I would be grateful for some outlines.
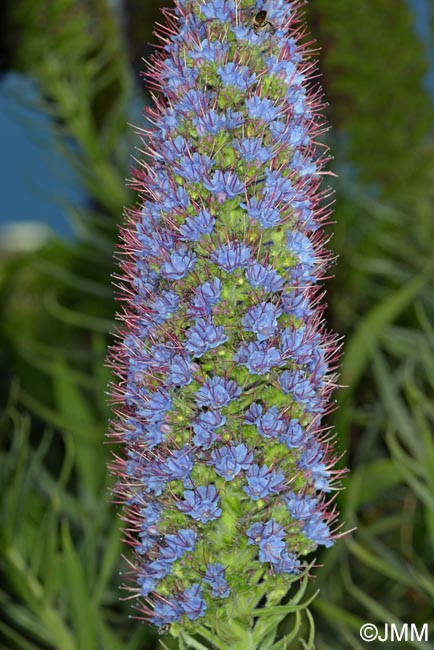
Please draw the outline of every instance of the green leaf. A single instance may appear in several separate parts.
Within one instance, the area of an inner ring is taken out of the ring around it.
[[[367,365],[372,352],[378,342],[384,334],[386,326],[394,321],[426,283],[432,272],[432,263],[426,270],[406,285],[395,291],[385,300],[375,305],[373,309],[365,316],[346,345],[341,377],[342,383],[350,386],[350,391],[354,391]],[[340,393],[342,399],[347,399],[348,390]]]
[[[101,566],[97,578],[95,585],[92,592],[92,600],[99,605],[103,600],[105,592],[115,573],[115,569],[119,565],[121,541],[118,520],[116,519],[112,524],[108,536],[105,541],[104,548],[104,553]]]
[[[301,613],[297,611],[295,614],[295,623],[293,628],[291,632],[282,639],[277,642],[272,646],[270,650],[287,650],[292,642],[294,640],[298,638],[301,627],[302,618]]]
[[[392,460],[388,458],[381,458],[369,463],[359,465],[352,473],[351,480],[348,487],[346,497],[346,516],[349,513],[355,513],[361,505],[381,499],[385,492],[395,487],[401,483],[401,479]]]
[[[82,488],[94,495],[99,494],[105,475],[105,466],[101,461],[103,457],[101,453],[101,433],[95,429],[96,420],[93,413],[78,387],[66,364],[59,358],[56,368],[56,373],[53,379],[53,388],[59,415],[70,423],[70,427],[74,432],[79,431],[86,436],[86,444],[76,442],[75,451],[80,477],[84,484]]]
[[[195,639],[189,635],[187,633],[183,632],[180,638],[180,642],[184,643],[184,641],[188,644],[186,648],[191,648],[194,650],[209,650],[209,648],[208,648]],[[223,648],[222,644],[221,646],[216,644],[218,648]]]
[[[311,613],[307,608],[305,612],[308,619],[309,625],[309,637],[306,643],[302,638],[301,642],[305,650],[314,650],[315,646],[314,647],[315,635],[315,623]]]
[[[95,624],[96,618],[96,614],[93,603],[90,599],[88,586],[84,575],[82,563],[73,545],[69,530],[68,524],[64,522],[61,528],[62,549],[64,556],[64,579],[68,587],[67,592],[70,607],[70,611],[77,642],[79,648],[85,650],[97,650],[97,638]]]
[[[6,639],[14,644],[14,648],[19,648],[19,650],[40,650],[40,645],[36,645],[32,642],[27,639],[5,623],[0,622],[0,632],[3,636]]]
[[[275,614],[286,614],[291,613],[305,609],[315,598],[320,591],[316,591],[307,601],[299,605],[291,603],[291,602],[286,605],[262,608],[253,610],[252,613],[253,616],[271,616]]]
[[[45,601],[43,587],[34,575],[32,575],[24,560],[16,548],[11,547],[3,550],[3,557],[6,564],[7,576],[14,586],[17,592],[30,609],[40,621],[41,631],[35,626],[35,630],[39,635],[45,630],[45,639],[57,644],[65,650],[78,650],[75,642],[58,611],[52,607],[50,603]],[[25,627],[30,628],[30,620],[28,620]]]
[[[328,598],[321,598],[321,596],[313,602],[313,607],[324,616],[328,618],[332,625],[342,625],[353,630],[358,632],[365,621],[364,619],[346,610],[342,607],[334,603]]]

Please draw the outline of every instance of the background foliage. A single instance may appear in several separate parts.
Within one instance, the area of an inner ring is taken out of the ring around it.
[[[135,201],[124,186],[136,138],[127,123],[148,98],[139,76],[154,21],[159,20],[157,3],[65,0],[11,0],[3,5],[2,72],[14,70],[36,81],[39,92],[39,109],[50,115],[62,153],[78,174],[86,199],[81,206],[66,206],[76,236],[67,241],[52,236],[44,245],[26,253],[2,249],[0,260],[0,305],[1,393],[5,406],[1,420],[0,513],[0,649],[13,650],[163,650],[153,631],[131,619],[129,601],[119,601],[121,561],[120,522],[109,500],[110,479],[105,468],[111,451],[103,441],[109,412],[105,395],[109,375],[103,363],[113,327],[112,257],[123,206]],[[362,649],[358,631],[362,623],[430,623],[431,643],[399,643],[399,647],[434,648],[434,438],[434,295],[433,291],[434,191],[433,100],[426,82],[430,69],[429,48],[417,32],[410,4],[403,0],[310,0],[308,24],[322,46],[321,67],[332,129],[328,139],[335,157],[332,167],[338,174],[333,249],[340,257],[328,286],[328,319],[331,327],[346,337],[341,389],[336,396],[340,406],[333,416],[341,451],[348,450],[342,463],[353,469],[339,498],[346,529],[357,526],[357,531],[317,558],[323,565],[309,591],[321,590],[311,607],[316,624],[317,650]],[[424,30],[434,35],[433,8]]]

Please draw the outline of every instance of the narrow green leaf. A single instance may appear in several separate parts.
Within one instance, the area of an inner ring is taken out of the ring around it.
[[[47,294],[44,301],[48,312],[60,321],[72,326],[106,334],[110,333],[114,330],[115,326],[112,320],[107,319],[76,311],[60,304],[54,294]]]
[[[7,566],[7,574],[9,579],[14,586],[20,596],[39,620],[41,628],[45,631],[45,638],[59,644],[62,650],[77,650],[74,640],[58,611],[52,607],[49,603],[44,600],[44,589],[35,576],[30,571],[24,560],[16,548],[11,547],[4,549],[3,556]],[[30,629],[30,624],[28,621],[25,626]]]
[[[295,605],[291,603],[286,604],[288,605],[277,606],[265,608],[256,609],[252,611],[252,615],[257,616],[265,616],[277,614],[285,614],[294,612],[302,610],[306,608],[315,598],[320,591],[317,591],[305,602],[299,605]]]
[[[89,599],[89,593],[84,574],[82,564],[73,545],[70,534],[68,525],[65,521],[61,528],[62,549],[64,556],[64,560],[65,572],[64,576],[70,608],[71,617],[77,640],[78,648],[85,650],[97,650],[96,633],[95,625],[96,617],[92,604]]]
[[[104,553],[101,565],[96,582],[95,586],[92,593],[92,600],[99,605],[102,601],[109,582],[114,574],[116,566],[119,564],[121,542],[118,521],[115,520],[109,532],[109,536],[104,545]]]
[[[74,379],[69,372],[69,368],[60,358],[56,365],[56,373],[53,379],[53,389],[59,415],[70,423],[71,428],[75,432],[79,430],[89,437],[87,445],[75,444],[76,459],[81,479],[85,484],[81,486],[94,495],[100,494],[100,488],[105,476],[105,467],[101,460],[101,432],[95,430],[95,417],[87,401],[83,396]]]
[[[348,542],[350,550],[360,561],[371,569],[401,584],[412,586],[412,581],[402,564],[393,561],[390,557],[386,560],[379,555],[379,543],[372,539],[370,540],[371,544],[377,544],[376,552],[371,552],[367,546],[368,536],[365,534],[364,539],[365,545],[361,545],[353,539]],[[359,535],[362,533],[359,530]]]
[[[99,299],[103,298],[112,301],[112,291],[108,283],[104,284],[91,280],[87,277],[79,276],[66,268],[65,265],[56,264],[42,257],[36,257],[32,265],[38,271],[40,271],[62,283],[75,289],[80,288],[80,291],[96,297]]]
[[[220,650],[225,650],[227,647],[227,645],[218,639],[215,634],[209,631],[206,627],[202,625],[198,627],[198,632],[201,636],[212,644]]]
[[[308,608],[305,611],[309,624],[309,637],[306,643],[302,638],[301,642],[305,650],[315,650],[314,640],[315,642],[315,623],[311,613]]]
[[[19,647],[19,650],[40,650],[40,645],[36,645],[11,627],[4,623],[0,621],[0,632],[4,638],[10,641],[14,644],[14,650]],[[2,650],[7,650],[5,646]]]
[[[183,642],[185,641],[188,645],[187,647],[191,648],[195,650],[209,650],[209,648],[208,648],[186,633],[184,631],[181,636],[181,638]],[[222,648],[224,650],[224,647],[221,645],[217,645],[218,648]]]
[[[313,607],[329,620],[332,625],[340,624],[356,631],[359,631],[365,620],[346,610],[331,601],[330,597],[325,598],[324,595],[320,595],[313,603]]]
[[[117,636],[115,631],[107,624],[103,617],[101,612],[97,617],[97,626],[98,638],[100,642],[97,647],[106,650],[126,650],[125,642]]]
[[[295,614],[295,624],[291,632],[282,639],[272,646],[270,650],[288,650],[292,641],[298,638],[302,620],[301,613],[297,611]]]
[[[385,300],[379,303],[365,316],[348,342],[346,346],[341,378],[343,384],[351,386],[350,390],[354,391],[367,365],[373,349],[385,331],[386,326],[394,321],[397,317],[407,306],[428,280],[432,272],[432,263],[424,271],[410,282],[393,293]],[[349,391],[343,391],[341,399],[345,399]]]
[[[360,465],[353,471],[346,495],[346,518],[351,513],[355,513],[361,505],[382,499],[385,492],[395,487],[401,483],[401,479],[392,460],[388,458],[381,458],[368,463]]]
[[[411,449],[413,453],[419,457],[422,451],[421,441],[415,429],[415,424],[407,407],[400,395],[396,386],[396,380],[392,373],[388,368],[386,363],[382,356],[379,352],[373,351],[373,366],[375,377],[379,386],[382,402],[386,407],[392,421],[402,436],[405,440],[407,446]]]

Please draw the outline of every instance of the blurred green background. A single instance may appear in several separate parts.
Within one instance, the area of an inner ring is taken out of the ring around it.
[[[0,268],[1,440],[0,491],[0,649],[10,650],[163,650],[154,632],[130,617],[130,602],[118,600],[122,568],[119,518],[109,500],[110,478],[105,467],[111,452],[104,438],[109,411],[106,394],[109,373],[103,364],[113,325],[112,257],[123,207],[136,201],[125,186],[138,140],[128,122],[140,124],[141,106],[150,100],[140,76],[142,58],[150,55],[154,21],[161,21],[158,3],[132,0],[8,0],[2,3],[1,30],[0,126],[1,150]],[[336,174],[336,221],[332,246],[339,258],[328,286],[328,324],[345,337],[341,390],[335,395],[339,407],[329,420],[336,426],[339,449],[352,472],[338,498],[345,530],[357,526],[357,531],[317,557],[320,568],[310,590],[321,589],[313,605],[317,650],[364,649],[357,631],[364,622],[430,624],[430,643],[388,641],[387,648],[434,648],[434,297],[433,286],[434,264],[434,5],[428,0],[310,0],[307,15],[310,28],[322,47],[320,64],[332,130],[326,137],[335,157],[330,166]],[[176,648],[174,641],[164,639],[167,648]]]

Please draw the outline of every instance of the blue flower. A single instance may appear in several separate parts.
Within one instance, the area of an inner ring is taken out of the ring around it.
[[[151,302],[150,307],[156,311],[159,319],[161,319],[161,322],[168,319],[172,317],[177,310],[179,305],[179,297],[172,291],[163,291],[162,295]]]
[[[235,13],[235,3],[231,0],[213,0],[213,1],[201,6],[200,9],[205,17],[205,18],[210,19],[215,19],[220,21],[225,24],[228,22],[230,22]]]
[[[196,256],[194,252],[186,249],[186,248],[182,246],[176,251],[172,252],[169,259],[162,264],[160,271],[163,277],[169,280],[178,280],[187,276],[189,271],[193,269],[196,262]]]
[[[193,353],[195,357],[200,357],[210,349],[214,348],[219,346],[228,340],[228,337],[225,335],[223,326],[214,326],[212,322],[201,318],[197,318],[194,326],[190,327],[186,334],[186,348]]]
[[[204,235],[211,234],[214,228],[215,220],[213,216],[206,210],[200,210],[196,217],[187,217],[186,221],[180,226],[179,230],[181,237],[181,239],[191,241],[198,241]]]
[[[247,266],[250,260],[251,254],[249,247],[242,243],[238,242],[231,242],[230,244],[226,244],[221,246],[211,253],[211,261],[215,262],[220,268],[229,273],[231,273],[237,269]]]
[[[285,477],[283,474],[275,472],[270,472],[266,465],[260,466],[254,463],[246,473],[246,478],[249,486],[243,486],[243,491],[255,501],[262,499],[272,494],[277,494],[286,488],[283,484]]]
[[[282,358],[278,349],[273,347],[269,347],[266,343],[255,341],[241,346],[233,358],[238,363],[246,366],[251,374],[263,374],[270,371],[274,367],[281,365],[282,361]]]
[[[148,569],[151,575],[160,580],[170,574],[172,570],[171,563],[163,560],[158,559],[153,561],[148,565]]]
[[[199,45],[195,45],[195,49],[189,50],[186,54],[197,63],[204,61],[216,62],[222,59],[227,52],[229,47],[229,44],[219,40],[214,41],[207,38],[201,41]]]
[[[200,315],[205,315],[209,316],[211,313],[211,307],[219,302],[220,298],[222,284],[219,278],[215,277],[211,282],[206,282],[197,287],[193,300],[189,308],[188,313],[193,316]]]
[[[246,161],[249,162],[257,161],[261,163],[266,163],[272,158],[271,147],[262,147],[262,140],[259,138],[244,138],[234,144],[234,147],[238,150]]]
[[[318,442],[312,440],[308,442],[299,459],[297,465],[302,469],[309,470],[314,484],[315,489],[325,492],[330,492],[329,481],[330,473],[323,461],[324,454],[324,450]]]
[[[206,602],[204,601],[202,591],[199,583],[194,583],[191,587],[186,589],[181,595],[179,604],[182,611],[190,620],[195,620],[203,615],[207,608]]]
[[[151,449],[156,446],[164,442],[166,438],[169,429],[168,425],[165,424],[163,420],[158,419],[150,422],[143,426],[142,430],[143,436],[143,440],[146,444],[149,449]]]
[[[140,478],[145,483],[144,492],[148,493],[152,492],[155,496],[159,496],[164,490],[168,479],[167,474],[164,470],[164,466],[158,462],[148,462],[143,468]]]
[[[309,379],[304,376],[300,370],[296,370],[294,371],[284,371],[279,378],[279,382],[282,389],[286,393],[290,393],[296,401],[304,405],[308,411],[314,410],[318,404],[318,398],[314,388]]]
[[[213,109],[209,109],[209,110],[200,115],[193,117],[193,123],[199,136],[202,136],[208,133],[212,135],[217,135],[221,129],[227,127],[227,121],[224,113],[220,113]]]
[[[213,431],[226,423],[226,417],[222,415],[219,411],[208,410],[208,411],[200,413],[197,419],[193,420],[192,426],[195,434],[193,438],[193,442],[195,445],[204,449],[208,449],[216,439],[216,435]]]
[[[234,447],[232,446],[223,447],[212,450],[211,455],[212,464],[218,474],[223,477],[227,481],[231,481],[238,475],[241,470],[247,470],[250,466],[253,460],[253,452],[248,450],[244,444],[240,444]]]
[[[291,517],[298,520],[308,520],[315,514],[318,512],[319,505],[317,497],[311,497],[306,494],[297,494],[290,492],[284,495],[284,499],[288,507]]]
[[[304,79],[303,73],[301,73],[293,60],[280,60],[273,56],[268,57],[266,61],[268,70],[270,73],[281,77],[290,84],[290,89],[293,90],[293,86],[297,86],[303,83]]]
[[[199,486],[194,490],[183,490],[184,501],[177,503],[177,507],[183,512],[191,516],[193,519],[201,521],[203,523],[216,519],[221,515],[221,508],[218,507],[219,499],[215,486],[211,484],[206,486]]]
[[[299,262],[307,271],[311,271],[315,265],[315,252],[311,240],[304,234],[298,231],[290,231],[287,236],[287,245],[291,253],[297,257]]]
[[[257,402],[253,402],[250,406],[245,413],[245,420],[244,420],[246,424],[251,424],[256,425],[263,411],[263,407]]]
[[[203,406],[210,406],[213,408],[218,409],[225,406],[231,401],[237,398],[241,393],[241,388],[237,385],[235,381],[216,376],[206,379],[201,387],[196,393],[195,398],[198,405]]]
[[[228,585],[225,578],[225,569],[223,565],[219,563],[209,564],[206,565],[206,572],[203,579],[204,582],[212,587],[211,596],[218,598],[225,598],[229,596],[230,592]]]
[[[201,295],[205,301],[209,304],[215,304],[219,301],[222,285],[220,278],[213,278],[212,282],[206,282],[199,286],[196,291],[196,296]]]
[[[150,576],[141,576],[137,581],[137,582],[141,588],[140,591],[140,595],[145,598],[148,594],[154,590],[156,586],[158,581],[156,577]]]
[[[290,124],[289,127],[289,144],[295,148],[308,143],[308,131],[307,126],[300,120],[299,122],[296,117]]]
[[[246,107],[250,118],[262,120],[268,124],[274,120],[280,115],[281,111],[279,107],[275,106],[273,100],[266,98],[261,98],[256,95],[246,100]]]
[[[308,157],[303,155],[300,150],[296,150],[290,162],[290,166],[292,170],[297,171],[301,177],[314,175],[316,172],[316,163],[312,159]]]
[[[233,27],[233,32],[237,40],[242,41],[246,41],[256,46],[261,45],[267,38],[267,34],[265,30],[257,33],[249,26],[238,24]]]
[[[185,113],[189,113],[200,114],[202,107],[207,106],[208,100],[208,96],[206,92],[201,90],[197,90],[193,88],[184,93],[181,98],[177,103],[175,107],[177,111]]]
[[[248,280],[253,288],[258,288],[263,287],[268,277],[268,273],[267,268],[256,262],[246,269],[246,276]]]
[[[307,296],[304,290],[294,289],[288,294],[282,294],[282,306],[284,313],[293,316],[298,319],[302,320],[310,317],[312,313],[312,309]]]
[[[268,292],[280,291],[283,287],[285,283],[284,278],[277,273],[274,269],[269,266],[266,267],[256,262],[246,269],[246,275],[247,278],[253,288],[263,288]]]
[[[192,529],[180,529],[174,534],[168,534],[164,536],[165,546],[160,549],[159,554],[159,559],[167,562],[172,563],[181,558],[184,553],[191,551],[194,549],[196,541],[196,532]]]
[[[158,127],[160,131],[161,137],[165,138],[169,137],[172,131],[176,129],[179,124],[179,117],[173,109],[169,108],[161,118],[159,121]]]
[[[263,341],[273,336],[278,325],[278,317],[282,314],[282,310],[269,302],[261,302],[248,310],[246,314],[242,319],[242,323],[246,331],[251,331],[255,333],[259,341]]]
[[[223,84],[236,87],[238,89],[244,91],[256,80],[256,73],[250,74],[250,68],[247,66],[238,65],[234,62],[230,62],[217,68],[217,72],[221,77]]]
[[[162,81],[161,88],[164,93],[175,93],[196,83],[198,75],[198,70],[177,65],[172,59],[167,58],[163,62],[164,66],[161,71],[161,77]]]
[[[141,417],[146,417],[152,422],[159,420],[161,416],[172,408],[172,401],[168,392],[163,389],[159,389],[153,393],[145,394],[143,400],[140,401],[140,407],[138,412]]]
[[[233,110],[232,108],[228,108],[225,113],[226,117],[226,129],[233,129],[241,126],[244,124],[245,120],[244,116],[242,112]]]
[[[288,425],[286,430],[280,434],[280,442],[286,445],[289,449],[300,448],[306,441],[306,435],[301,427],[300,422],[296,419],[291,419]]]
[[[170,457],[166,459],[163,467],[167,480],[174,480],[181,479],[183,480],[189,477],[193,468],[193,455],[189,448],[173,451]]]
[[[193,371],[191,366],[191,362],[190,358],[183,355],[175,355],[172,360],[169,375],[169,379],[170,383],[176,386],[182,387],[187,385],[192,382]]]
[[[161,508],[160,504],[154,502],[150,502],[146,507],[140,509],[140,513],[145,525],[149,525],[156,524],[160,518],[161,512]]]
[[[250,526],[246,533],[249,540],[248,544],[252,544],[260,547],[259,558],[261,562],[265,562],[278,563],[285,548],[284,538],[285,534],[282,526],[272,519],[264,524],[257,523]]]
[[[212,165],[211,159],[207,156],[194,152],[192,156],[183,156],[180,161],[179,168],[177,168],[177,173],[183,178],[189,182],[194,183],[201,183]]]
[[[159,368],[164,365],[171,362],[175,354],[173,349],[170,345],[162,344],[154,344],[150,349],[150,354],[152,359],[151,363],[151,367]]]
[[[154,153],[157,158],[166,158],[170,162],[174,162],[182,156],[188,155],[188,143],[186,139],[182,136],[177,136],[173,139],[170,139],[163,142],[162,149],[162,153],[158,152],[158,151]]]
[[[203,186],[215,195],[219,203],[223,203],[227,199],[232,199],[245,191],[245,185],[233,171],[225,171],[217,170],[213,172],[212,179],[209,177],[203,179]]]
[[[269,198],[275,203],[283,202],[285,203],[289,202],[293,199],[295,191],[291,179],[287,176],[283,176],[281,172],[273,170],[265,170],[264,196]]]
[[[286,328],[281,335],[281,342],[280,346],[283,356],[291,358],[298,362],[302,363],[311,359],[315,347],[320,345],[320,338],[318,333],[310,336],[308,335],[305,324],[297,328]]]
[[[330,530],[326,523],[322,520],[320,515],[315,516],[317,517],[313,517],[307,521],[304,527],[303,531],[307,538],[312,541],[319,545],[322,545],[328,548],[332,546],[334,542],[331,538]]]
[[[294,575],[298,574],[300,570],[300,562],[293,553],[289,553],[283,550],[278,561],[273,563],[273,569],[278,573],[286,573]]]
[[[258,201],[256,197],[252,197],[247,205],[245,204],[240,204],[243,208],[247,210],[249,217],[258,221],[263,228],[271,228],[278,224],[281,218],[279,210],[268,200],[263,199]]]
[[[171,598],[170,599],[164,598],[155,602],[153,614],[149,621],[158,627],[161,627],[165,625],[179,620],[183,612],[179,604]]]
[[[286,94],[286,99],[290,104],[292,109],[293,115],[296,119],[304,116],[307,117],[312,117],[312,112],[310,106],[307,101],[307,96],[304,88],[296,87],[292,87],[294,88],[289,88]]]
[[[265,438],[276,438],[286,431],[286,422],[282,417],[277,407],[273,406],[264,414],[259,417],[257,421],[257,426],[259,434]]]

